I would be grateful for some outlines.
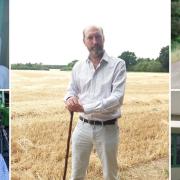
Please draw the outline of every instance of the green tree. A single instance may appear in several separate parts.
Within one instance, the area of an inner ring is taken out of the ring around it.
[[[127,51],[123,52],[120,56],[117,57],[122,59],[126,62],[126,66],[127,70],[131,70],[133,65],[134,65],[138,62],[136,60],[137,58],[134,52]]]
[[[160,62],[161,63],[163,68],[164,68],[166,72],[169,72],[169,46],[165,46],[167,47],[163,47],[160,52],[159,58],[158,58]]]
[[[171,34],[172,46],[170,46],[174,49],[177,45],[179,42],[180,44],[180,1],[178,0],[171,0]]]
[[[74,60],[67,65],[68,67],[68,68],[72,69],[73,67],[76,63],[77,61],[78,63],[78,60]]]

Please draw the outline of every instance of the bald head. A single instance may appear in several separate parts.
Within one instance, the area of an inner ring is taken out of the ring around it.
[[[104,40],[104,36],[102,27],[93,25],[90,26],[86,26],[88,27],[84,28],[83,33],[83,39],[84,39],[89,31],[98,31],[102,36]]]

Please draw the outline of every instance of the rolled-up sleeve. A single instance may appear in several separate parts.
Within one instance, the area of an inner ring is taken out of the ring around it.
[[[86,114],[98,112],[106,112],[111,111],[115,108],[120,107],[123,103],[125,87],[126,77],[126,68],[125,63],[124,61],[120,61],[117,65],[115,70],[114,73],[112,83],[112,90],[110,96],[106,98],[103,98],[103,99],[92,103],[86,104],[83,105],[84,111]]]

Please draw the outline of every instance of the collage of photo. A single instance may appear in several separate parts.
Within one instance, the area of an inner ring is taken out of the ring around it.
[[[180,0],[123,1],[109,0],[78,0],[74,1],[68,0],[0,0],[0,180],[149,180],[180,180]]]

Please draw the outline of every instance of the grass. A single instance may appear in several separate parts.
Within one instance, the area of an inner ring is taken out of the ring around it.
[[[69,114],[64,106],[63,99],[70,77],[70,72],[52,71],[12,71],[12,136],[12,157],[11,155],[12,180],[22,180],[26,179],[31,180],[62,179],[63,172],[69,121]],[[136,180],[145,179],[168,179],[168,88],[168,74],[164,73],[128,73],[126,91],[123,108],[123,117],[119,119],[120,131],[120,144],[118,152],[118,157],[120,177],[125,180],[130,179]],[[102,179],[102,169],[100,161],[97,157],[96,153],[92,152],[90,162],[88,169],[87,179],[92,180],[98,180]],[[70,150],[69,164],[66,177],[70,178],[71,168],[71,152]],[[77,121],[78,115],[76,112],[73,124],[74,128]]]

